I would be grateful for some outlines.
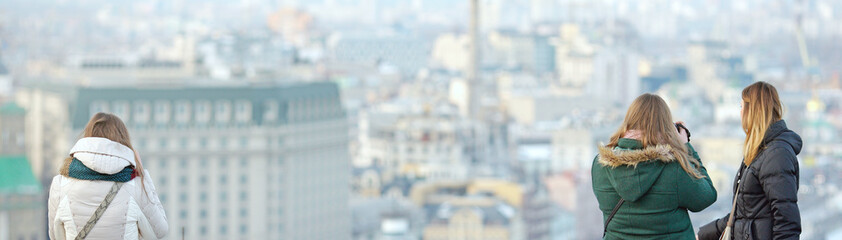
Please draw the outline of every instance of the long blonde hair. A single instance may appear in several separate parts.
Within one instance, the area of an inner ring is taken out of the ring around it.
[[[750,165],[760,151],[760,147],[766,132],[770,125],[782,119],[783,111],[782,105],[775,87],[768,83],[762,81],[758,81],[745,88],[742,92],[742,104],[741,117],[742,127],[746,135],[743,152],[745,165]]]
[[[98,137],[108,139],[126,146],[134,151],[131,142],[128,130],[122,120],[118,117],[112,114],[100,112],[94,115],[89,121],[83,131],[81,138],[90,137]],[[135,173],[140,179],[145,192],[145,189],[143,169],[141,162],[137,157],[137,152],[135,152]],[[60,174],[69,177],[69,167],[74,157],[71,155],[64,159],[63,165],[60,170]]]
[[[664,100],[660,97],[654,94],[646,93],[635,99],[630,106],[623,122],[619,129],[611,136],[608,147],[616,147],[619,141],[628,130],[639,130],[643,132],[640,140],[644,148],[656,145],[669,145],[671,148],[671,153],[675,158],[685,172],[696,178],[704,178],[696,168],[700,165],[697,160],[689,155],[688,150],[681,140],[672,119],[671,111]]]

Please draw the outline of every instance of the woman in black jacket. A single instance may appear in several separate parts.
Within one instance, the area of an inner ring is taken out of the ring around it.
[[[734,239],[798,239],[801,232],[800,215],[797,203],[797,194],[799,183],[799,168],[796,156],[801,151],[802,143],[799,135],[788,129],[782,118],[782,107],[776,89],[770,84],[763,82],[757,82],[743,89],[741,112],[742,126],[746,134],[744,149],[744,157],[734,182],[734,193],[740,188],[738,196],[735,200],[734,221],[731,234]],[[730,214],[701,227],[698,239],[718,239],[725,229]]]

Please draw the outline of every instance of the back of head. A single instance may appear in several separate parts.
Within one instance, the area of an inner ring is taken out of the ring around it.
[[[612,137],[609,146],[616,146],[617,142],[622,135],[630,130],[641,130],[643,134],[640,140],[644,147],[661,144],[667,144],[673,139],[678,139],[678,134],[673,130],[675,129],[670,110],[665,101],[660,97],[654,94],[646,93],[635,99],[631,104],[621,126],[618,130]]]
[[[782,119],[783,111],[783,107],[780,101],[776,88],[770,84],[762,81],[758,81],[745,88],[742,92],[741,117],[742,127],[746,134],[744,149],[744,161],[748,166],[757,155],[766,132],[770,125]]]
[[[112,114],[99,112],[93,116],[86,126],[82,134],[82,138],[89,137],[96,137],[105,138],[115,142],[117,142],[133,149],[131,143],[128,131],[122,120],[118,117]]]
[[[669,145],[672,150],[672,154],[687,173],[694,177],[701,178],[692,163],[698,166],[697,161],[688,155],[687,150],[680,138],[675,127],[669,107],[665,101],[660,97],[653,94],[647,93],[640,96],[633,101],[629,108],[622,124],[619,128],[611,137],[608,147],[615,147],[623,136],[630,130],[636,130],[641,132],[640,141],[644,148],[651,146],[662,145]]]
[[[89,121],[83,130],[81,138],[95,137],[108,139],[121,144],[133,150],[128,130],[122,120],[118,117],[112,114],[100,112],[95,114]],[[64,160],[62,168],[60,169],[60,173],[65,176],[68,176],[68,169],[74,156],[70,156]],[[142,167],[139,161],[135,160],[136,162],[135,168],[138,175],[142,177]]]

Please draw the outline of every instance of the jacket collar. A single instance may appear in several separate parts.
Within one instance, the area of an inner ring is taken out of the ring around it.
[[[620,138],[617,145],[618,147],[626,149],[638,150],[643,148],[642,142],[638,140],[634,139],[626,138]]]
[[[91,137],[79,139],[71,150],[69,154],[77,159],[90,169],[103,174],[114,174],[121,171],[126,167],[135,165],[134,151],[130,148],[117,142],[105,138]]]
[[[779,120],[768,127],[764,135],[764,137],[762,141],[762,145],[765,145],[769,143],[773,140],[779,135],[786,130],[788,129],[784,120]]]

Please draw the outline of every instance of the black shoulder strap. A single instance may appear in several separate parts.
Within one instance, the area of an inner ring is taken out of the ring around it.
[[[605,237],[609,223],[610,223],[614,216],[617,212],[624,202],[625,200],[621,198],[608,217],[604,225],[603,239]]]

